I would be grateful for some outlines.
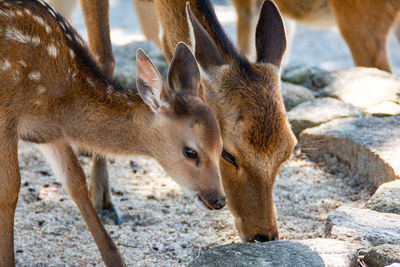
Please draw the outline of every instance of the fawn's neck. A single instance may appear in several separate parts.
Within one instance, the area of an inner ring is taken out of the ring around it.
[[[79,88],[79,97],[75,97],[75,104],[70,116],[64,124],[68,126],[67,133],[67,138],[80,147],[99,153],[125,155],[138,154],[151,156],[153,149],[154,140],[162,139],[162,132],[158,131],[156,125],[156,119],[154,114],[141,99],[139,95],[134,93],[116,91],[115,86],[102,81],[91,80],[85,79],[88,84]]]

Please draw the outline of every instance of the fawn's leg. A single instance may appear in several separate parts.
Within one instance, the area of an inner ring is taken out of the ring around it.
[[[158,19],[154,2],[146,0],[132,0],[135,7],[136,11],[143,33],[147,40],[152,40],[161,51],[162,47],[160,37],[160,24]]]
[[[80,163],[71,146],[62,141],[54,143],[40,145],[41,150],[48,160],[51,165],[53,170],[56,174],[57,178],[62,179],[64,186],[76,204],[86,223],[94,239],[103,259],[107,266],[125,266],[124,262],[115,245],[107,233],[98,216],[94,208],[90,199],[85,177],[84,172]]]
[[[14,216],[17,203],[20,186],[20,175],[18,163],[18,156],[17,152],[18,146],[17,136],[10,137],[3,129],[0,128],[0,266],[15,266],[14,251],[14,241],[13,237],[14,225]]]
[[[395,19],[395,11],[393,7],[385,1],[365,0],[340,0],[342,1],[329,0],[330,6],[336,20],[341,34],[345,40],[349,47],[356,66],[375,67],[386,71],[391,72],[391,68],[388,59],[386,49],[387,37],[390,29]]]
[[[109,5],[108,0],[80,0],[81,7],[87,29],[90,48],[91,52],[98,57],[98,60],[102,69],[111,77],[113,74],[115,63],[110,39],[109,16]],[[107,161],[103,156],[97,155],[93,155],[93,166],[90,178],[90,195],[94,206],[103,216],[107,216],[113,219],[117,225],[122,224],[122,220],[117,209],[113,205],[111,197],[111,191],[109,185],[109,178],[107,170]]]

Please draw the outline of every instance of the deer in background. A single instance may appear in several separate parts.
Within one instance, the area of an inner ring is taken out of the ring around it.
[[[177,45],[169,70],[167,83],[141,49],[137,51],[137,92],[121,87],[105,75],[91,57],[81,38],[70,26],[68,22],[43,1],[28,0],[24,1],[0,1],[0,8],[0,167],[0,266],[14,266],[13,228],[15,211],[21,181],[17,153],[19,139],[38,144],[51,165],[56,175],[60,179],[76,204],[91,232],[107,266],[125,266],[122,257],[101,223],[90,199],[83,168],[73,150],[72,145],[102,154],[127,155],[147,155],[155,158],[171,177],[208,209],[221,209],[226,203],[220,178],[219,161],[222,150],[220,131],[215,115],[198,97],[200,74],[195,59],[187,46],[182,43]]]
[[[286,25],[289,31],[288,38],[288,52],[289,52],[294,34],[295,26],[290,20],[315,28],[329,28],[337,26],[342,36],[346,42],[352,55],[355,65],[367,67],[375,67],[386,71],[391,72],[391,69],[386,50],[388,34],[394,25],[396,26],[395,31],[396,37],[400,40],[400,23],[395,20],[399,17],[400,9],[400,2],[396,0],[381,1],[371,0],[274,0],[284,17],[289,19]],[[249,55],[253,53],[254,47],[254,35],[256,20],[260,11],[262,0],[231,0],[235,7],[238,18],[237,25],[238,47],[244,53]],[[132,0],[134,1],[143,32],[148,40],[154,41],[157,46],[161,48],[159,37],[159,24],[154,17],[144,16],[142,10],[154,10],[154,0]]]
[[[394,0],[383,1],[367,0],[274,0],[277,5],[284,16],[295,21],[305,25],[317,28],[327,28],[337,26],[342,36],[346,42],[352,55],[355,65],[366,67],[375,67],[386,71],[391,72],[391,68],[387,55],[387,38],[392,26],[397,25],[397,32],[395,33],[400,42],[400,24],[396,22],[396,18],[400,12],[400,1]],[[246,53],[251,53],[252,42],[250,33],[253,31],[253,22],[257,16],[262,2],[261,0],[232,0],[237,12],[238,16],[237,26],[238,30],[238,42],[240,50]],[[144,0],[134,0],[139,2]]]
[[[166,60],[172,64],[173,50],[177,43],[183,41],[191,45],[202,71],[201,88],[200,96],[212,108],[218,119],[224,146],[220,162],[223,187],[227,197],[229,208],[235,218],[235,223],[242,241],[257,241],[261,242],[278,239],[278,233],[275,208],[273,200],[273,183],[282,163],[288,159],[296,143],[295,138],[286,119],[285,110],[280,91],[280,67],[286,44],[285,31],[281,16],[275,4],[268,0],[262,6],[256,32],[257,63],[250,63],[247,58],[238,52],[223,30],[209,1],[201,0],[190,1],[194,15],[189,11],[190,21],[186,15],[186,0],[160,0],[155,2],[156,10],[161,23],[163,33],[162,44]],[[94,21],[107,11],[99,2],[81,0],[85,21],[92,21],[89,29],[89,43],[93,35],[109,36],[109,28],[104,21]],[[110,66],[114,61],[111,50],[103,54],[107,47],[111,47],[107,39],[107,43],[99,42],[98,46],[104,45],[103,49],[97,50],[103,66]],[[101,189],[92,186],[91,194],[102,196],[101,192],[109,191],[108,182],[102,182],[99,178],[96,183]],[[194,38],[190,39],[189,22],[192,24]],[[112,202],[106,204],[112,207]]]

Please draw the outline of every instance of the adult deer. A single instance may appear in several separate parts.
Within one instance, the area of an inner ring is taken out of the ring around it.
[[[0,185],[0,266],[14,266],[13,230],[14,216],[20,184],[20,176],[17,151],[19,139],[39,144],[46,157],[76,204],[95,240],[105,263],[109,266],[124,266],[123,260],[113,242],[102,225],[90,200],[83,169],[71,146],[72,145],[102,154],[131,155],[146,155],[154,157],[173,179],[209,209],[220,209],[226,204],[220,178],[219,165],[222,143],[219,127],[213,112],[198,97],[200,74],[195,60],[187,46],[182,43],[178,45],[170,66],[167,84],[142,50],[137,51],[137,92],[123,88],[105,76],[91,57],[82,40],[64,19],[43,1],[27,0],[23,1],[0,1],[0,10]]]
[[[388,35],[393,25],[395,25],[396,18],[400,12],[400,1],[394,0],[383,1],[367,0],[275,0],[275,2],[284,16],[294,20],[304,25],[319,28],[338,27],[351,52],[355,65],[367,67],[375,67],[386,71],[391,72],[391,69],[386,50]],[[246,53],[250,53],[252,44],[251,35],[254,20],[258,14],[262,0],[232,0],[237,11],[238,17],[237,25],[238,29],[238,42],[240,50]],[[400,34],[396,33],[399,39]]]
[[[224,189],[228,200],[228,206],[235,218],[235,222],[242,241],[266,241],[278,239],[278,231],[276,221],[276,214],[272,194],[275,177],[281,165],[290,155],[297,142],[286,119],[285,110],[280,92],[280,66],[286,43],[284,26],[278,9],[272,1],[265,1],[261,10],[256,34],[257,52],[257,63],[250,63],[245,56],[239,54],[223,30],[215,15],[210,1],[198,0],[189,1],[198,20],[192,14],[190,19],[193,29],[193,44],[190,39],[185,0],[155,0],[156,9],[163,29],[163,49],[167,60],[171,62],[174,46],[181,41],[191,43],[197,60],[203,71],[201,96],[216,114],[221,130],[224,146],[221,161],[221,172]],[[91,1],[88,5],[82,5],[86,20],[94,22],[105,9]],[[104,36],[109,35],[109,27],[101,27],[99,21],[95,30],[89,27],[89,38],[99,32]],[[109,51],[101,56],[105,66],[114,61]],[[103,187],[100,192],[109,191],[109,188]],[[101,185],[108,185],[108,183],[97,183]]]

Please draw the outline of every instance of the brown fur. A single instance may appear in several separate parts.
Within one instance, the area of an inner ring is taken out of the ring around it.
[[[286,120],[285,111],[279,88],[279,71],[280,61],[251,63],[243,56],[237,53],[235,48],[222,30],[208,1],[198,1],[190,1],[194,16],[199,19],[200,23],[197,27],[195,18],[193,26],[196,43],[194,50],[196,58],[206,75],[203,79],[203,98],[215,112],[219,122],[225,150],[236,158],[238,168],[221,158],[221,171],[224,188],[228,199],[228,206],[235,217],[235,221],[241,238],[245,241],[264,241],[278,239],[278,232],[276,224],[276,215],[272,195],[273,184],[279,167],[289,156],[295,144],[295,139]],[[189,38],[188,22],[185,16],[185,0],[155,0],[156,7],[164,33],[162,41],[166,58],[170,59],[172,45],[179,41],[188,42]],[[276,30],[267,27],[274,21],[280,21],[279,28],[284,29],[278,12],[271,2],[266,1],[266,11],[260,16],[270,17],[269,23],[262,22],[259,30],[268,34],[258,37],[260,45],[258,55],[276,53],[281,58],[284,52],[285,42],[283,31],[272,37]],[[274,51],[273,47],[283,47],[283,49]],[[206,28],[206,35],[200,28]],[[206,42],[215,44],[214,48]]]
[[[155,157],[164,169],[181,185],[201,200],[209,209],[220,209],[226,204],[219,173],[219,158],[222,148],[219,126],[213,113],[197,96],[199,84],[199,71],[194,58],[189,49],[182,43],[177,46],[173,61],[181,63],[171,65],[169,86],[162,78],[154,66],[142,51],[137,52],[138,92],[123,88],[108,78],[91,57],[82,40],[66,21],[43,1],[27,0],[23,1],[0,1],[0,8],[0,159],[0,246],[0,266],[14,265],[13,236],[13,223],[20,182],[17,152],[18,139],[38,143],[54,169],[58,178],[62,178],[67,190],[77,205],[93,236],[107,266],[124,266],[123,259],[102,225],[90,200],[83,169],[70,145],[74,145],[100,154],[133,155],[146,155]],[[186,158],[183,152],[185,147],[193,148],[199,156],[195,159]]]
[[[272,195],[273,183],[280,166],[289,156],[296,142],[286,119],[284,107],[279,89],[279,72],[280,62],[286,44],[282,22],[279,13],[269,0],[257,37],[259,61],[255,64],[250,62],[236,51],[235,47],[222,30],[208,1],[192,0],[190,4],[195,15],[207,32],[204,37],[197,40],[205,50],[195,49],[196,59],[202,67],[209,74],[207,78],[203,77],[200,95],[216,114],[221,130],[225,150],[236,158],[238,168],[221,158],[221,164],[223,183],[228,200],[228,205],[234,216],[241,238],[245,241],[264,241],[278,239],[275,210]],[[155,2],[156,11],[161,22],[163,33],[162,45],[167,62],[171,62],[174,48],[179,41],[190,43],[188,24],[185,10],[186,0],[160,0]],[[147,8],[150,2],[146,0]],[[156,27],[159,25],[153,22]]]

